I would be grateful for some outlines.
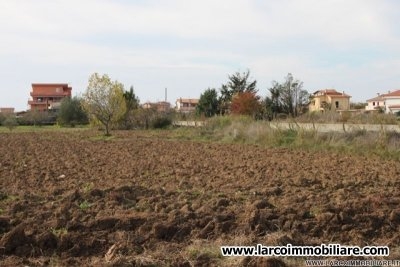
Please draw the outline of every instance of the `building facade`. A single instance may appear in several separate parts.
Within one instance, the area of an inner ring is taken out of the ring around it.
[[[153,109],[157,111],[158,112],[167,112],[170,110],[171,106],[171,105],[169,102],[165,101],[161,101],[157,102],[154,103],[152,102],[147,102],[143,104],[142,103],[142,108],[147,109]]]
[[[343,92],[339,92],[334,89],[326,89],[322,90],[318,90],[312,94],[311,99],[309,106],[309,111],[313,111],[322,112],[330,110],[337,111],[341,111],[350,110],[350,100],[351,96],[346,94]]]
[[[187,113],[194,112],[199,101],[199,99],[188,99],[180,98],[176,100],[176,111],[183,113]]]
[[[394,91],[389,91],[389,92],[385,94],[381,94],[377,97],[367,100],[367,103],[366,110],[371,111],[382,111],[386,113],[396,113],[400,111],[400,90],[396,90]]]
[[[15,110],[13,107],[0,107],[0,113],[7,114],[14,114]]]
[[[383,95],[378,95],[377,97],[367,100],[367,106],[364,108],[368,111],[377,111],[384,110],[385,108],[385,99]]]
[[[62,100],[66,97],[71,97],[71,93],[72,89],[68,84],[62,83],[33,83],[32,86],[32,90],[30,94],[31,98],[28,102],[29,107],[30,105],[30,110],[43,111],[53,110],[58,109],[60,105]]]

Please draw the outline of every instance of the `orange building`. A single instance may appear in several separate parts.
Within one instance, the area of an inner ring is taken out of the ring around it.
[[[158,111],[159,112],[168,112],[170,110],[171,106],[172,105],[168,102],[164,101],[160,101],[155,103],[149,102],[147,102],[142,105],[142,108],[147,109],[153,109]]]
[[[68,84],[62,83],[48,83],[50,84],[42,83],[36,83],[32,85],[32,91],[30,94],[33,99],[28,101],[31,110],[44,111],[51,110],[59,108],[61,102],[63,98],[67,97],[71,97],[71,93],[72,89]]]
[[[7,114],[13,114],[15,111],[16,110],[12,107],[0,107],[0,113]]]

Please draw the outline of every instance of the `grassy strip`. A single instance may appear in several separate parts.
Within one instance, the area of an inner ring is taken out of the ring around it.
[[[85,126],[77,126],[72,128],[70,127],[63,127],[56,125],[45,125],[41,126],[35,125],[37,126],[31,125],[28,126],[24,125],[20,125],[11,130],[8,128],[4,126],[0,126],[0,133],[12,133],[16,132],[17,133],[22,132],[20,133],[27,132],[34,132],[49,131],[64,132],[77,131],[82,130],[89,129],[89,126],[83,125]]]
[[[226,143],[231,143],[254,144],[269,147],[278,147],[295,148],[319,151],[328,151],[353,154],[366,156],[377,155],[383,158],[400,160],[400,133],[383,131],[373,132],[362,129],[346,132],[331,132],[323,133],[312,130],[305,130],[297,127],[295,122],[291,129],[276,129],[272,127],[269,122],[263,121],[255,121],[250,118],[244,117],[216,117],[208,121],[206,127],[196,128],[178,128],[171,132],[170,137],[180,139],[202,141],[210,141]]]

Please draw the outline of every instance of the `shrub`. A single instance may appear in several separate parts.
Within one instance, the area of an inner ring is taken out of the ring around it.
[[[3,125],[3,123],[6,118],[1,112],[0,114],[0,125]]]
[[[8,117],[3,121],[3,125],[9,129],[11,131],[18,126],[18,123],[15,117],[16,116],[10,116]]]
[[[61,126],[65,126],[67,125],[73,127],[78,124],[87,124],[88,122],[88,118],[82,107],[80,99],[76,97],[72,98],[67,97],[62,100],[59,112],[58,111],[58,116],[57,121]]]
[[[165,116],[160,116],[162,117],[157,117],[152,121],[151,126],[152,128],[159,129],[166,128],[172,124],[172,121],[169,117]]]

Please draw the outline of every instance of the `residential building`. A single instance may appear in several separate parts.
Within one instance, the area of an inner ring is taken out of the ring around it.
[[[318,90],[311,95],[311,100],[309,106],[309,111],[315,111],[322,112],[330,110],[339,111],[350,110],[350,100],[351,96],[346,94],[343,92],[339,92],[334,89],[326,89],[322,90]]]
[[[158,111],[159,112],[168,112],[170,110],[171,106],[171,104],[169,102],[165,101],[160,101],[155,103],[149,102],[145,102],[147,103],[142,104],[142,108],[147,109],[154,109]]]
[[[71,93],[72,89],[68,84],[64,83],[33,83],[32,86],[32,90],[30,94],[32,99],[28,101],[31,110],[44,111],[58,109],[60,105],[63,98],[67,97],[71,97]]]
[[[372,111],[375,110],[381,110],[385,112],[386,113],[396,113],[400,111],[400,90],[396,90],[394,91],[389,91],[388,93],[384,94],[380,94],[378,97],[367,100],[367,103],[366,110]]]
[[[14,114],[15,110],[13,107],[0,107],[0,113],[5,114]]]
[[[382,95],[378,94],[378,96],[371,99],[367,100],[367,105],[365,108],[365,110],[370,111],[374,111],[385,110],[385,100],[384,95]]]
[[[199,101],[199,99],[193,99],[187,98],[189,99],[180,98],[176,100],[176,111],[183,113],[187,113],[194,112]]]

